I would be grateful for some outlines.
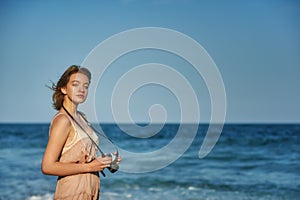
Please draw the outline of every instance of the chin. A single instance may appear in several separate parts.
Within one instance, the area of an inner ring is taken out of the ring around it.
[[[82,99],[78,100],[74,100],[74,103],[78,105],[79,104],[80,104],[84,103],[86,99]]]

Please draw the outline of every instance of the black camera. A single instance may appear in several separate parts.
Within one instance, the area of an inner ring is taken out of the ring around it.
[[[117,162],[119,155],[118,151],[115,153],[109,153],[105,154],[106,157],[110,157],[112,158],[112,162],[111,163],[109,168],[108,166],[108,170],[112,173],[116,173],[114,172],[118,171],[119,167],[117,163]]]

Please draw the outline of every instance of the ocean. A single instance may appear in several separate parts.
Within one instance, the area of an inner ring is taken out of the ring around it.
[[[206,157],[199,159],[198,153],[208,126],[207,124],[199,124],[198,132],[192,143],[181,157],[166,167],[155,171],[144,173],[128,173],[121,170],[113,174],[106,171],[107,177],[101,177],[101,200],[197,200],[236,200],[251,199],[259,200],[300,199],[300,124],[226,124],[217,143],[211,152]],[[40,168],[42,158],[48,138],[49,124],[0,124],[0,200],[43,200],[52,199],[56,182],[56,177],[43,175]],[[156,135],[150,138],[134,138],[125,134],[116,124],[102,124],[103,130],[117,145],[129,151],[140,152],[147,152],[159,149],[173,138],[179,124],[165,124],[162,130]],[[122,163],[127,166],[131,164],[127,162],[124,156]],[[132,169],[141,167],[132,163]],[[186,129],[192,125],[186,124]]]

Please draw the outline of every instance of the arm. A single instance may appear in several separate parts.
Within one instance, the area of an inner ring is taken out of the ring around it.
[[[64,145],[68,138],[69,134],[72,129],[72,125],[67,116],[61,115],[55,118],[52,124],[50,131],[50,135],[49,139],[48,144],[45,151],[42,163],[42,171],[44,174],[60,176],[64,176],[77,174],[89,172],[101,171],[105,168],[110,166],[111,159],[106,157],[98,159],[96,159],[89,163],[85,163],[81,164],[77,163],[63,163],[59,162],[59,157]]]

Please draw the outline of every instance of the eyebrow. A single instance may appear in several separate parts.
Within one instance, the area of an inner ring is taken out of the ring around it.
[[[78,80],[73,80],[72,83],[80,83],[80,81]],[[82,84],[86,84],[89,85],[91,83],[88,82],[86,82]]]

